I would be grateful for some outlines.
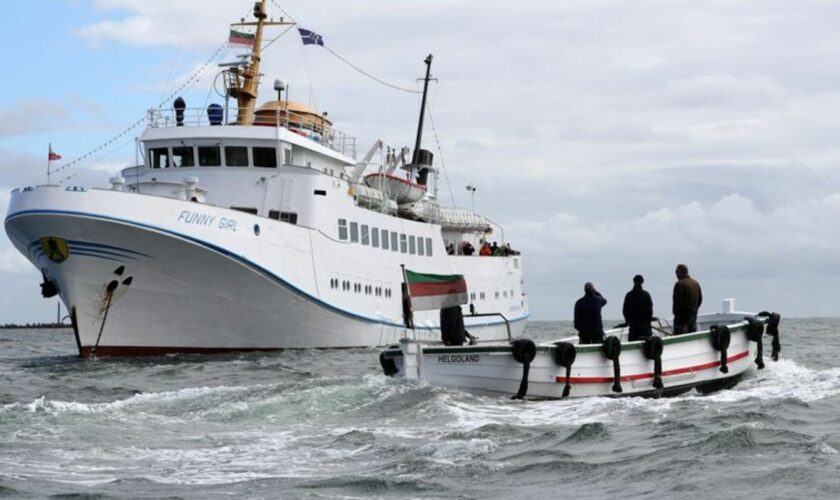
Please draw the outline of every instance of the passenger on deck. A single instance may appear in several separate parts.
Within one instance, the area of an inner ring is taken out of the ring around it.
[[[483,242],[479,254],[481,256],[491,256],[492,254],[492,248],[487,242]]]
[[[587,282],[584,287],[585,295],[575,303],[574,314],[574,328],[578,331],[580,339],[580,344],[594,344],[604,342],[604,334],[601,313],[601,309],[608,301],[597,291],[592,283]]]
[[[440,309],[440,319],[441,339],[444,345],[451,345],[458,346],[463,345],[466,340],[466,334],[463,316],[460,306],[454,306]]]
[[[673,292],[673,308],[674,320],[673,331],[674,335],[696,332],[697,328],[696,320],[699,308],[702,303],[702,293],[701,288],[698,282],[689,276],[688,269],[685,264],[679,264],[676,268],[675,272],[678,280],[675,284]]]
[[[497,242],[494,241],[492,247],[492,255],[495,256],[503,256],[503,252],[501,247],[498,246]]]
[[[634,286],[632,290],[626,294],[623,306],[623,316],[629,328],[629,341],[633,341],[642,340],[651,336],[652,332],[651,323],[653,319],[653,303],[650,294],[641,287],[644,282],[644,278],[640,275],[636,275],[633,279]]]
[[[475,248],[469,242],[465,241],[463,242],[462,243],[462,249],[463,255],[465,255],[470,256],[474,254],[475,250]]]
[[[455,248],[454,244],[450,242],[446,246],[446,251],[448,255],[454,255],[455,253]]]

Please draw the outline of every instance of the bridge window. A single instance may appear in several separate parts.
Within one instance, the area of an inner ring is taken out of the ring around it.
[[[200,166],[214,167],[221,165],[221,154],[219,146],[200,146],[198,149],[198,161]]]
[[[379,229],[377,228],[372,228],[371,237],[371,244],[374,248],[378,248],[379,246]]]
[[[339,240],[345,241],[348,239],[347,224],[347,219],[338,219],[338,236]]]
[[[276,148],[270,147],[254,147],[252,152],[254,165],[256,167],[273,168],[277,168],[277,163]]]
[[[194,152],[192,147],[172,147],[172,162],[175,167],[194,167]]]
[[[400,237],[400,252],[403,253],[407,253],[407,236],[401,232]]]
[[[249,163],[248,160],[248,148],[243,146],[228,146],[224,148],[225,150],[225,162],[227,166],[238,167],[247,167]]]
[[[418,236],[417,241],[417,251],[418,255],[422,256],[426,254],[425,253],[424,238]]]
[[[394,253],[398,251],[398,233],[394,231],[393,230],[390,234],[390,243],[391,249]]]
[[[355,243],[359,242],[359,238],[358,223],[354,222],[350,222],[350,236],[351,242]]]
[[[413,255],[416,253],[416,249],[415,236],[411,235],[413,236],[409,236],[409,253]]]
[[[156,169],[165,168],[169,168],[169,156],[167,148],[153,148],[150,153],[151,168]]]
[[[426,238],[426,255],[429,256],[433,256],[432,245],[432,239],[430,238]]]

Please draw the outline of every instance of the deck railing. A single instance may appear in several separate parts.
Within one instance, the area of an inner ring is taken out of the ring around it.
[[[309,113],[305,114],[281,111],[275,113],[262,111],[256,113],[253,122],[255,126],[275,127],[279,126],[351,158],[356,159],[356,138],[332,127],[325,119]],[[147,113],[148,127],[153,128],[160,128],[180,126],[235,126],[237,122],[237,113],[236,109],[228,110],[220,110],[220,116],[212,120],[207,109],[199,108],[185,108],[182,119],[178,120],[174,109],[150,109]]]

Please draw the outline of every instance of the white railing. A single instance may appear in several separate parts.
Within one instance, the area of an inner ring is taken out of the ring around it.
[[[319,119],[317,115],[280,111],[278,116],[263,112],[255,116],[253,121],[256,126],[279,126],[351,158],[356,159],[356,138],[350,135],[335,129],[323,119]],[[175,110],[167,109],[150,109],[147,113],[148,127],[153,128],[162,128],[180,126],[189,126],[233,125],[237,124],[237,113],[236,109],[228,110],[222,109],[220,119],[217,123],[212,123],[207,109],[197,108],[185,108],[183,112],[183,117],[179,120]]]

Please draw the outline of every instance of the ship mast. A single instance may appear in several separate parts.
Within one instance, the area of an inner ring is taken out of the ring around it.
[[[238,114],[237,125],[252,125],[254,120],[254,113],[258,91],[263,32],[265,26],[294,25],[294,22],[286,22],[281,17],[279,21],[268,20],[265,8],[265,0],[258,0],[254,6],[254,12],[255,22],[245,22],[244,18],[238,23],[233,23],[230,27],[256,26],[256,31],[249,63],[241,68],[232,68],[225,71],[227,93],[237,99]]]

